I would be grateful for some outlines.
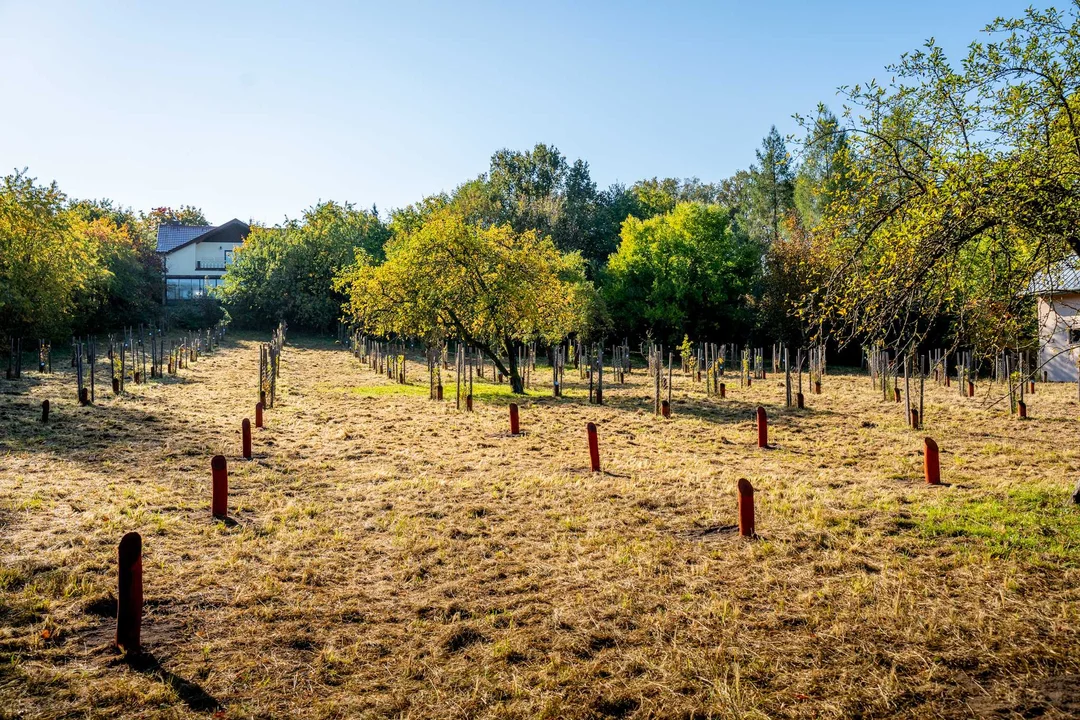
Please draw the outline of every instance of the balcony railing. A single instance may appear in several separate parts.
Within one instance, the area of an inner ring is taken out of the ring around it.
[[[202,260],[196,262],[196,270],[226,270],[226,265],[225,261],[200,261]]]

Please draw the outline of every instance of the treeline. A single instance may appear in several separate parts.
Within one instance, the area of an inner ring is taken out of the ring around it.
[[[820,213],[844,168],[834,159],[843,138],[816,146],[797,164],[779,133],[773,127],[749,169],[721,182],[656,178],[599,189],[585,160],[570,161],[553,146],[540,144],[527,151],[500,150],[492,156],[489,171],[455,189],[390,212],[386,222],[377,213],[331,202],[314,206],[302,218],[274,228],[255,228],[227,273],[221,297],[234,322],[264,326],[286,319],[291,326],[326,331],[340,319],[343,302],[351,320],[375,323],[385,332],[464,332],[463,324],[404,322],[396,327],[374,318],[400,317],[399,309],[419,309],[423,290],[410,281],[425,276],[429,284],[447,286],[456,273],[475,274],[484,264],[482,242],[499,234],[504,245],[528,246],[542,257],[549,248],[559,254],[560,275],[579,285],[570,295],[589,297],[571,331],[587,336],[650,337],[669,344],[685,337],[799,339],[803,326],[791,318],[791,300],[803,287],[791,277],[799,267],[785,243],[802,238],[802,229]],[[401,265],[396,287],[374,285],[365,273],[386,264],[385,276]],[[369,296],[394,297],[398,307],[377,310],[357,298],[361,282]],[[517,276],[519,295],[528,296],[527,279]],[[835,117],[822,113],[822,127],[835,127]],[[459,286],[446,300],[470,296]],[[500,295],[491,315],[511,301]],[[527,325],[518,334],[540,333],[537,326]],[[497,277],[500,269],[493,267],[479,273]],[[445,235],[435,239],[433,226]]]
[[[431,341],[459,337],[511,363],[519,343],[568,337],[650,339],[673,347],[683,340],[804,344],[815,338],[858,344],[976,346],[989,351],[1028,344],[1033,337],[1030,282],[1080,247],[1080,54],[1080,21],[1075,3],[1068,12],[1028,10],[1022,18],[997,20],[986,28],[988,41],[972,43],[962,63],[952,64],[932,41],[887,69],[894,80],[843,87],[844,110],[838,118],[823,106],[800,122],[799,138],[788,141],[773,128],[764,138],[752,166],[716,182],[656,178],[599,188],[585,160],[569,160],[551,145],[495,152],[486,173],[385,215],[345,203],[319,203],[292,222],[255,228],[229,268],[217,296],[237,324],[266,328],[283,319],[293,327],[327,332],[340,320],[381,334],[420,337]],[[166,209],[137,215],[106,202],[69,201],[55,186],[41,186],[20,172],[6,178],[0,196],[0,332],[31,334],[126,325],[159,311],[160,271],[153,247],[156,224],[175,215]],[[183,222],[206,221],[185,208]]]
[[[23,170],[4,177],[0,192],[0,335],[59,339],[71,333],[96,333],[144,323],[159,323],[162,309],[162,266],[156,250],[156,228],[163,222],[175,221],[187,224],[208,224],[199,210],[187,206],[179,209],[161,208],[137,214],[108,200],[78,200],[68,198],[56,184],[40,184]]]

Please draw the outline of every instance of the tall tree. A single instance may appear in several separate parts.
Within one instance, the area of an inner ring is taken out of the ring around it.
[[[556,147],[540,143],[531,150],[522,152],[503,149],[492,155],[488,177],[489,187],[498,204],[498,216],[491,219],[495,223],[509,223],[518,233],[532,228],[545,235],[550,235],[558,221],[562,204],[562,194],[568,170],[567,161]]]
[[[820,222],[829,204],[838,200],[853,189],[848,145],[846,135],[835,115],[822,104],[809,129],[803,145],[802,155],[794,183],[794,202],[800,224],[808,230],[814,229]]]
[[[560,211],[554,223],[552,237],[557,247],[564,252],[578,251],[585,257],[591,260],[601,259],[602,250],[596,246],[598,229],[597,225],[598,195],[596,185],[591,179],[588,163],[578,159],[569,169],[566,174]]]
[[[748,215],[750,224],[748,230],[752,238],[767,243],[775,242],[780,236],[784,218],[794,205],[794,175],[785,141],[773,125],[756,154],[757,163],[751,167],[749,179],[749,198],[751,203]]]

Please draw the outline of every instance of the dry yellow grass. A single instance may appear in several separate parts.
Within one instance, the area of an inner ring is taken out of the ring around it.
[[[808,717],[1073,716],[1080,714],[1080,561],[1080,513],[1067,502],[1080,465],[1075,387],[1040,386],[1024,423],[977,399],[928,387],[926,429],[941,444],[944,487],[929,488],[922,483],[922,435],[906,428],[897,405],[880,401],[863,375],[831,375],[804,412],[782,410],[783,388],[774,378],[713,401],[686,379],[677,377],[672,421],[654,418],[644,376],[607,390],[605,407],[590,406],[576,378],[560,401],[541,388],[520,402],[524,437],[507,437],[507,390],[481,384],[472,416],[428,400],[422,366],[412,363],[414,386],[393,385],[327,342],[292,337],[284,352],[279,403],[255,437],[255,460],[240,459],[240,420],[254,412],[257,358],[255,339],[247,336],[161,384],[130,386],[130,396],[77,408],[68,371],[0,386],[0,717],[324,718],[341,717]],[[128,664],[112,648],[116,543],[132,529],[144,535],[145,644],[153,660]],[[232,525],[214,521],[209,512],[210,456],[229,457]],[[735,483],[742,476],[756,487],[759,540],[742,541],[735,532]],[[769,409],[775,450],[757,450],[751,412],[760,403]],[[604,474],[589,474],[584,424],[598,423]],[[43,428],[38,421],[40,400],[53,400],[53,420]]]

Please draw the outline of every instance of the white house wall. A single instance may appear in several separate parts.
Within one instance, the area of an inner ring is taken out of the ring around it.
[[[1040,296],[1038,300],[1040,347],[1039,361],[1041,370],[1045,372],[1050,381],[1063,382],[1076,382],[1078,373],[1077,363],[1080,358],[1080,350],[1076,344],[1070,343],[1069,330],[1074,329],[1080,330],[1080,293]]]
[[[212,242],[198,243],[195,244],[197,256],[196,259],[201,262],[211,264],[223,264],[225,260],[225,250],[234,248],[237,244],[231,243]]]
[[[214,265],[220,265],[224,263],[226,249],[233,249],[239,245],[238,243],[209,242],[205,243],[196,242],[177,249],[165,255],[166,271],[166,276],[202,276],[217,277],[223,274],[223,269],[198,268],[198,262]]]
[[[197,251],[197,244],[191,244],[175,250],[165,255],[166,273],[167,276],[180,276],[184,275],[191,276],[198,274],[196,269]]]

